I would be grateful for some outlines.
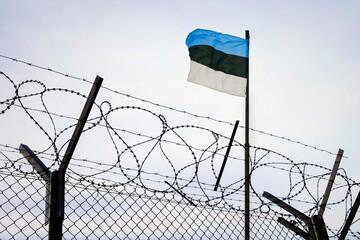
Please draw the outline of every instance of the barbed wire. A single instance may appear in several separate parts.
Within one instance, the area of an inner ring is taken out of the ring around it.
[[[184,206],[189,205],[183,200],[168,199],[166,196],[167,192],[158,192],[163,195],[151,194],[138,190],[135,185],[132,191],[129,189],[129,185],[106,187],[104,185],[81,181],[71,173],[67,174],[67,178],[66,182],[69,187],[78,189],[78,191],[91,191],[95,193],[92,196],[93,201],[99,201],[108,194],[117,196],[119,194],[130,197],[137,197],[145,200],[168,202],[175,204],[180,204]],[[20,178],[25,176],[30,182],[40,178],[38,174],[33,170],[28,171],[21,168],[26,168],[26,162],[23,158],[16,163],[19,165],[9,164],[10,166],[6,168],[0,168],[0,175],[8,179],[8,178],[12,176]],[[251,205],[259,205],[262,207],[257,209],[252,209],[252,215],[255,216],[260,213],[257,217],[257,221],[263,222],[270,221],[277,217],[291,217],[291,215],[286,213],[280,212],[268,204],[252,200]],[[240,208],[236,207],[231,202],[237,202],[241,204],[243,200],[238,198],[234,198],[225,202],[213,204],[209,203],[202,203],[198,201],[194,201],[197,208],[202,208],[210,210],[217,210],[238,213],[244,211]],[[327,230],[331,233],[330,238],[336,238],[339,233],[337,230],[329,228]],[[359,236],[359,233],[354,231],[350,231],[349,235],[355,238]],[[187,196],[194,199],[198,198],[198,194],[188,194]],[[307,202],[308,204],[312,204],[311,202]],[[13,160],[9,159],[10,163]],[[269,209],[264,209],[265,206]],[[88,201],[87,204],[92,203]],[[302,203],[305,201],[298,201]],[[360,220],[358,218],[355,222]],[[99,179],[100,181],[105,179]],[[297,224],[301,224],[299,221]]]
[[[146,103],[180,113],[184,114],[201,119],[211,120],[212,121],[229,125],[234,126],[234,123],[223,120],[216,119],[212,117],[192,113],[185,110],[182,110],[171,107],[148,100],[115,90],[105,86],[101,86],[101,88],[105,89],[113,93],[136,100],[141,102]],[[45,67],[35,64],[19,59],[10,57],[0,54],[1,58],[24,64],[29,66],[54,73],[69,78],[92,84],[93,83],[85,78],[78,77],[47,67]],[[249,130],[255,132],[265,135],[283,140],[316,150],[316,151],[323,152],[336,156],[338,154],[325,149],[324,149],[296,140],[291,139],[287,137],[274,134],[261,130],[255,129],[250,127]],[[242,125],[238,125],[239,128],[246,128]],[[343,158],[349,158],[344,155]]]
[[[17,148],[8,146],[6,145],[0,144],[0,146],[5,147],[5,149],[0,149],[0,153],[7,158],[2,160],[0,157],[0,162],[4,162],[4,167],[0,167],[0,169],[4,168],[8,170],[9,166],[7,163],[19,164],[15,169],[21,174],[27,175],[30,174],[36,174],[34,169],[22,170],[23,167],[28,165],[23,158],[20,158],[15,161],[7,157],[3,152],[15,153],[19,152]],[[110,164],[106,164],[93,161],[86,159],[78,159],[74,158],[72,165],[77,167],[81,167],[90,170],[101,170],[101,167],[105,165],[111,166]],[[91,184],[100,188],[112,188],[125,184],[119,184],[115,180],[110,180],[104,177],[92,177],[91,179],[97,181],[92,181]],[[155,179],[161,178],[174,180],[174,177],[156,172],[152,172],[142,171],[142,174],[150,176],[142,179],[154,183],[164,183],[164,181]],[[79,175],[74,173],[76,172],[70,170],[71,174],[69,174],[69,178],[79,181],[84,181],[84,179],[80,177],[75,177]],[[212,191],[214,187],[214,184],[204,182],[200,182],[202,186],[205,186],[204,189]],[[241,191],[233,194],[234,198],[237,194],[242,197],[244,196],[244,191]],[[309,204],[313,204],[313,202],[299,200],[295,199],[294,201]],[[131,168],[124,168],[128,171],[136,172],[138,170]],[[99,167],[90,167],[86,165],[88,163],[95,164]],[[227,200],[236,201],[243,201],[238,198],[229,199]],[[282,168],[278,168],[275,166],[271,166],[270,162],[270,167],[287,171],[286,169]],[[53,159],[42,156],[42,160],[46,159],[52,161]],[[178,180],[183,181],[188,181],[188,179],[182,178],[178,178]],[[199,194],[189,193],[190,196],[200,196]],[[259,196],[255,193],[250,193],[254,198]],[[198,189],[198,186],[189,186],[189,188]],[[103,184],[110,181],[114,184],[109,185]],[[113,171],[108,171],[108,173],[118,174],[117,172]],[[227,188],[232,191],[237,189],[234,188]],[[260,204],[262,202],[255,202],[255,201],[251,203]],[[164,192],[156,190],[153,192]],[[348,186],[342,185],[340,188]],[[6,148],[10,148],[12,150],[7,150]],[[132,176],[135,177],[135,175]]]
[[[73,166],[79,167],[90,170],[102,171],[101,167],[105,166],[109,167],[113,165],[87,159],[83,159],[73,158],[72,163]],[[112,188],[120,185],[124,185],[113,181],[106,178],[96,177],[91,177],[92,185],[93,184],[99,187],[108,187]],[[156,172],[152,172],[142,171],[142,173],[150,176],[142,179],[148,181],[155,183],[162,183],[165,181],[158,180],[154,180],[160,177],[164,179],[170,179],[174,180],[174,176],[166,175]],[[254,167],[253,171],[260,167],[267,167],[272,168],[277,170],[281,170],[290,173],[301,174],[285,168],[275,166],[279,164],[289,166],[293,163],[275,162],[266,162],[268,163],[261,164]],[[325,173],[318,175],[314,175],[307,173],[303,174],[306,180],[317,178],[321,178],[330,174],[331,169],[325,167],[320,165],[309,163],[302,163],[299,165],[305,165],[312,166],[317,168],[324,169]],[[4,149],[0,149],[0,153],[3,154],[3,152],[16,153],[18,152],[18,149],[4,144],[0,144],[0,147],[4,147]],[[359,184],[343,175],[339,174],[340,177],[345,178],[349,180],[348,184],[344,184],[340,186],[334,187],[334,190],[346,187],[351,187]],[[41,153],[37,152],[35,154],[41,154],[43,159],[53,161],[54,154]],[[205,182],[200,182],[203,187],[207,190],[211,190],[214,188],[214,184],[209,183]],[[308,201],[304,201],[300,199],[291,199],[294,201],[302,203],[311,204],[315,203]],[[123,168],[127,171],[131,171],[135,173],[138,169],[130,168]],[[253,189],[255,193],[252,193],[253,197],[256,197],[260,198],[259,194]],[[20,171],[21,173],[28,174],[34,171],[31,168],[28,172]],[[243,191],[237,193],[231,194],[235,196],[239,194],[243,197]],[[343,199],[335,203],[331,203],[328,205],[335,205],[345,200]],[[114,174],[118,174],[118,172],[109,170],[107,173]],[[113,184],[107,185],[103,183],[108,181],[113,182]],[[182,178],[178,178],[178,180],[183,181],[188,181],[188,179]],[[74,180],[76,173],[70,169],[74,176],[72,177]],[[7,158],[8,159],[0,159],[0,161],[8,161],[11,159]],[[189,188],[197,189],[197,186],[189,186]],[[98,167],[92,167],[88,166],[89,163]],[[227,188],[232,191],[237,189],[234,188]],[[83,181],[82,177],[79,177],[78,180]],[[293,197],[286,197],[283,199],[289,199]],[[190,193],[189,195],[198,195]],[[96,182],[92,181],[93,180],[99,180]],[[229,199],[234,201],[237,199]],[[255,149],[260,151],[260,148]],[[25,161],[20,164],[25,164]],[[153,191],[158,192],[156,189]],[[255,202],[259,204],[261,202]],[[136,175],[131,176],[135,177]],[[298,185],[299,183],[295,184]]]
[[[165,116],[147,108],[138,106],[121,106],[115,107],[107,100],[95,105],[93,115],[83,132],[91,132],[97,129],[106,132],[112,147],[113,163],[105,163],[98,159],[92,160],[77,157],[72,159],[67,177],[72,183],[76,182],[81,186],[89,185],[95,189],[114,189],[121,186],[131,186],[151,192],[164,194],[171,193],[181,194],[184,202],[189,201],[196,206],[216,207],[221,206],[234,211],[242,211],[243,201],[238,199],[244,194],[245,178],[238,174],[230,174],[220,185],[219,191],[215,192],[213,188],[218,177],[218,166],[223,159],[229,138],[215,130],[191,124],[182,124],[171,126]],[[77,118],[49,111],[46,95],[56,92],[64,92],[79,99],[85,99],[85,95],[72,89],[58,88],[47,88],[45,84],[38,80],[26,80],[17,84],[8,76],[4,72],[0,72],[1,76],[8,80],[10,88],[14,90],[14,95],[0,102],[0,119],[11,111],[15,107],[22,110],[30,121],[30,125],[34,126],[46,140],[45,146],[34,151],[40,158],[46,160],[48,169],[54,169],[60,162],[69,140],[60,138],[67,132],[76,126]],[[296,162],[292,159],[276,151],[251,145],[251,177],[267,168],[281,172],[286,173],[288,186],[281,191],[281,199],[290,203],[301,203],[307,205],[305,213],[310,215],[318,210],[322,197],[319,193],[321,182],[326,181],[326,177],[330,175],[331,169],[324,166],[305,162]],[[143,114],[144,119],[155,119],[160,125],[152,135],[115,127],[113,115],[118,112],[126,110]],[[0,163],[0,169],[12,169],[25,175],[34,174],[34,170],[24,164],[23,157],[19,155],[17,148],[5,143],[0,143],[0,154],[5,158]],[[337,176],[338,185],[334,189],[347,193],[334,199],[329,204],[329,206],[345,205],[347,214],[352,205],[354,188],[359,187],[359,183],[348,177],[345,170],[341,169]],[[268,212],[283,214],[283,212],[264,200],[261,194],[262,187],[256,184],[251,183],[253,211]],[[183,132],[200,131],[207,141],[199,147],[192,144]],[[26,101],[34,98],[38,99],[42,108],[27,106]],[[21,94],[22,89],[30,86],[37,86],[38,91],[27,94]],[[181,147],[179,153],[183,156],[176,159],[169,145]],[[243,152],[244,145],[235,140],[232,148]],[[60,129],[55,118],[71,120]],[[161,168],[147,168],[152,164],[156,165],[155,159],[161,160]],[[47,122],[39,121],[34,113],[39,113],[46,117]],[[229,157],[238,161],[244,161],[233,154]],[[134,136],[131,142],[124,133]]]
[[[107,172],[111,169],[120,166],[115,166],[120,164],[121,155],[130,152],[135,160],[138,168],[138,175],[129,177],[126,172],[120,167],[123,175],[127,177],[128,181],[131,182],[139,176],[145,161],[152,150],[148,154],[141,165],[140,162],[132,149],[138,146],[151,141],[155,141],[154,147],[159,144],[162,155],[170,165],[175,176],[175,180],[174,184],[181,188],[186,188],[186,185],[180,187],[177,181],[179,173],[186,169],[193,168],[196,173],[198,170],[198,165],[203,161],[210,160],[213,177],[216,179],[217,175],[214,166],[214,159],[217,154],[223,156],[223,154],[218,153],[226,148],[226,145],[220,146],[218,142],[219,138],[229,139],[228,138],[207,128],[191,125],[181,125],[174,127],[170,127],[167,123],[164,117],[144,108],[133,106],[123,106],[113,108],[109,102],[105,101],[97,106],[101,115],[93,118],[89,127],[83,131],[87,131],[97,126],[105,127],[110,132],[126,146],[124,150],[120,152],[117,148],[113,138],[112,140],[118,156],[118,160],[115,165],[111,166],[107,170],[99,171],[93,176]],[[47,89],[45,85],[39,81],[35,80],[28,80],[21,82],[18,86],[6,75],[2,72],[0,72],[7,79],[11,82],[15,89],[15,96],[0,103],[7,105],[2,114],[13,105],[15,105],[15,98],[21,104],[17,107],[21,107],[34,123],[47,137],[50,142],[50,146],[42,152],[46,152],[50,147],[54,147],[55,157],[54,164],[59,161],[60,150],[65,146],[67,142],[58,147],[56,142],[60,135],[76,125],[72,124],[57,133],[55,125],[52,116],[66,117],[65,116],[49,112],[43,99],[43,94],[54,91],[62,91],[85,98],[85,95],[72,90],[59,88],[51,88]],[[110,114],[123,109],[129,109],[144,112],[158,118],[162,125],[162,132],[155,137],[146,135],[139,133],[135,133],[122,129],[119,131],[130,133],[140,137],[146,137],[147,139],[131,146],[126,143],[118,132],[119,128],[114,128],[107,119]],[[166,154],[162,147],[164,142],[174,143],[177,145],[185,147],[190,151],[193,159],[193,163],[185,165],[177,171]],[[185,128],[198,129],[210,133],[214,138],[214,142],[209,145],[207,149],[196,148],[187,143],[176,131]],[[40,112],[49,116],[54,130],[55,136],[51,136],[35,119],[30,112],[30,110]],[[45,110],[42,110],[25,107],[21,99],[38,96],[42,99],[42,104]],[[36,84],[42,87],[41,91],[21,96],[18,94],[21,87],[27,84]],[[267,155],[271,152],[287,161],[301,174],[302,170],[290,159],[278,153],[273,152],[267,149],[263,149],[252,146],[255,150],[255,156],[259,150],[265,151]],[[180,142],[168,141],[162,137],[169,133],[174,133]],[[258,164],[265,155],[258,160],[255,157],[253,161],[254,162],[253,171],[260,166],[268,166],[272,164]],[[203,159],[197,159],[194,151],[200,152],[201,156],[210,152],[209,156]],[[300,194],[307,187],[303,186],[298,192],[292,195],[288,195],[288,199],[292,198]],[[235,141],[235,146],[244,147],[241,143]],[[189,184],[196,179],[197,175],[194,174]],[[245,179],[240,179],[233,184],[238,184]],[[103,109],[104,104],[108,107],[105,113]],[[215,151],[208,150],[215,145]],[[306,175],[304,173],[302,181],[305,182]],[[75,119],[71,116],[66,118]],[[300,183],[296,183],[294,188]],[[102,121],[106,123],[101,124]],[[232,158],[240,160],[235,157]],[[271,166],[275,169],[277,167]],[[201,186],[200,182],[197,183]],[[292,182],[290,177],[290,183]]]

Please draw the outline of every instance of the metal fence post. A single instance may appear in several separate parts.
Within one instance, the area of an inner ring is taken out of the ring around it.
[[[49,236],[49,240],[62,240],[62,226],[64,218],[65,192],[65,177],[66,171],[76,147],[90,112],[100,88],[103,81],[103,78],[96,76],[95,80],[81,114],[79,118],[76,126],[67,148],[60,166],[59,170],[52,172],[51,177],[51,194],[50,217]]]
[[[315,215],[311,217],[311,219],[313,224],[316,240],[329,240],[329,238],[324,221],[322,217],[317,215]]]
[[[214,191],[216,191],[220,182],[220,180],[222,176],[226,163],[228,156],[230,152],[230,150],[232,146],[233,141],[238,127],[239,121],[238,119],[235,123],[231,137],[229,143],[226,153],[224,157],[223,163],[220,170],[216,183],[214,189]]]
[[[64,214],[64,177],[61,171],[56,170],[52,172],[51,177],[51,196],[50,213],[49,236],[49,240],[61,240],[62,238],[62,226]]]
[[[348,232],[358,210],[360,203],[360,192],[359,192],[353,205],[351,209],[348,217],[342,230],[340,235],[339,240],[344,240]]]
[[[312,216],[311,218],[294,208],[284,202],[271,194],[267,192],[263,192],[263,196],[279,206],[290,213],[295,217],[301,220],[306,224],[308,228],[308,232],[306,232],[297,227],[293,224],[282,218],[278,218],[278,222],[285,226],[296,234],[308,240],[330,240],[327,233],[325,224],[322,217],[317,215]]]
[[[325,210],[326,205],[329,198],[330,193],[332,189],[333,184],[335,180],[335,179],[343,154],[344,151],[341,149],[339,149],[338,152],[333,168],[329,179],[327,187],[325,191],[323,199],[320,205],[320,208],[318,214],[319,217],[322,217]]]

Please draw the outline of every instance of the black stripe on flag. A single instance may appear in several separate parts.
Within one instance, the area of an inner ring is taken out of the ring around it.
[[[189,53],[190,59],[201,64],[206,66],[214,70],[224,72],[224,73],[241,77],[246,78],[248,77],[247,71],[248,67],[248,58],[238,56],[224,53],[208,45],[194,45],[189,48]]]

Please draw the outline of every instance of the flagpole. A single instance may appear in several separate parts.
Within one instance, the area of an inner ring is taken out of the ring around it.
[[[245,240],[250,240],[250,155],[249,134],[249,99],[250,95],[249,90],[249,58],[248,56],[247,75],[246,95],[245,106]],[[249,29],[245,31],[246,39],[249,40],[250,38]]]

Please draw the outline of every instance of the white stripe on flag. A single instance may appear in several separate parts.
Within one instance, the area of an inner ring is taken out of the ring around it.
[[[232,75],[226,74],[220,71],[216,71],[210,68],[198,63],[194,61],[190,61],[190,71],[188,77],[188,81],[197,84],[214,89],[215,90],[229,94],[242,97],[246,97],[246,91],[247,79]]]

